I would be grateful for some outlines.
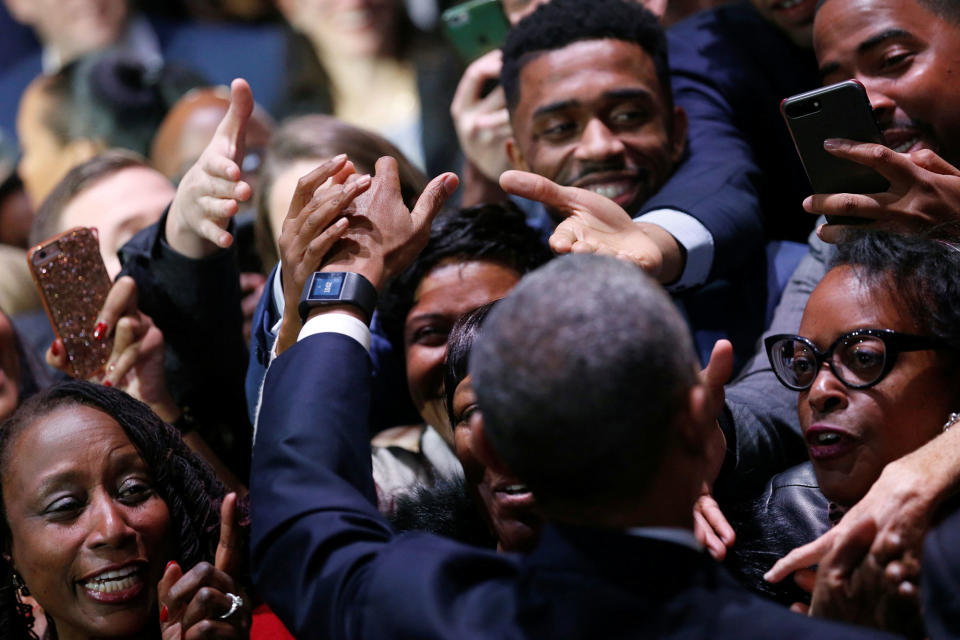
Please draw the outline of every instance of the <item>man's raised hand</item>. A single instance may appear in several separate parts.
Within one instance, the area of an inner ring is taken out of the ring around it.
[[[549,209],[565,218],[557,227],[549,241],[551,249],[558,254],[571,253],[592,253],[611,256],[632,262],[664,284],[677,279],[682,271],[682,255],[676,240],[665,230],[652,224],[633,221],[626,211],[610,199],[588,190],[559,185],[544,177],[531,173],[511,170],[504,173],[500,179],[501,188],[508,193],[543,203]]]
[[[244,151],[245,128],[255,106],[249,84],[244,79],[235,79],[231,85],[230,106],[213,137],[197,161],[187,172],[181,181],[167,217],[165,233],[168,244],[179,253],[192,258],[201,258],[232,244],[234,238],[227,230],[230,220],[239,210],[239,203],[248,200],[252,194],[250,185],[241,180],[240,160]]]
[[[344,236],[344,241],[322,268],[326,271],[351,271],[364,276],[379,290],[391,278],[409,266],[427,243],[431,223],[460,182],[454,173],[444,173],[430,181],[411,211],[405,206],[401,193],[396,160],[390,157],[382,157],[377,161],[375,174],[368,189],[356,198],[349,210],[349,228]]]

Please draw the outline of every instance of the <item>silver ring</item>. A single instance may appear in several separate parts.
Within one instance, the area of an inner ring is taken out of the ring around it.
[[[231,600],[231,605],[228,611],[219,617],[220,620],[227,620],[243,606],[244,602],[241,596],[228,592],[224,594]]]

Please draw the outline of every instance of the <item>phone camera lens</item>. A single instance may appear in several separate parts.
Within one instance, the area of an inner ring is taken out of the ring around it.
[[[814,101],[812,105],[814,109],[819,109],[820,107],[820,102],[818,101]]]

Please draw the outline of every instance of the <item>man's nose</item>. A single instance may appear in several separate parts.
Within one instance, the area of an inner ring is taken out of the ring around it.
[[[625,151],[624,143],[599,119],[595,118],[588,122],[582,133],[576,152],[576,158],[583,160],[600,160],[621,154]]]

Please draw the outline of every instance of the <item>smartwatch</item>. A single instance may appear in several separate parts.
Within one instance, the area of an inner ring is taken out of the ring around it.
[[[316,271],[306,281],[301,297],[298,309],[301,320],[305,322],[311,310],[318,307],[347,304],[357,307],[366,313],[367,317],[371,317],[376,306],[378,295],[375,287],[364,276],[351,272],[324,272]]]

